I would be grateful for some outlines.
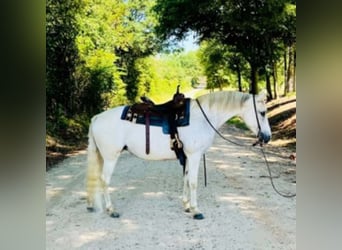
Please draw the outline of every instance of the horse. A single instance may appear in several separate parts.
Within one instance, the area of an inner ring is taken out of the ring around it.
[[[204,217],[197,204],[197,181],[200,162],[202,156],[212,144],[216,133],[213,128],[218,129],[228,120],[235,116],[239,116],[256,136],[260,143],[267,143],[271,138],[271,131],[266,112],[266,92],[262,91],[256,95],[235,91],[218,91],[203,95],[195,99],[190,99],[190,122],[188,126],[178,127],[179,138],[181,139],[186,157],[186,166],[183,178],[184,183],[182,199],[185,212],[190,213],[194,219],[203,219]],[[176,159],[175,152],[170,149],[170,137],[163,133],[161,128],[152,126],[150,132],[150,154],[145,153],[145,126],[120,119],[125,106],[119,106],[102,112],[92,117],[89,129],[88,140],[88,164],[86,181],[87,195],[87,211],[95,211],[98,207],[102,207],[102,197],[104,198],[106,210],[111,217],[116,218],[120,216],[112,204],[108,189],[109,184],[118,159],[121,153],[126,150],[140,158],[148,160],[165,160]]]

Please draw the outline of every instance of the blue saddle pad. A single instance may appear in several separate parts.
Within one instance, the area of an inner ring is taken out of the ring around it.
[[[177,127],[187,126],[189,125],[190,115],[190,98],[186,98],[185,101],[184,110],[177,116],[176,121]],[[167,115],[163,116],[160,116],[150,115],[150,124],[151,126],[155,126],[162,127],[162,130],[164,134],[170,134],[170,128]],[[129,121],[134,122],[137,124],[145,124],[145,116],[143,115],[132,114],[132,111],[130,110],[131,106],[125,106],[121,115],[121,119]],[[132,117],[136,117],[132,119],[133,118],[127,119],[129,113],[131,118]]]

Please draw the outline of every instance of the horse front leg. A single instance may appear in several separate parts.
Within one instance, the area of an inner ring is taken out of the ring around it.
[[[183,200],[184,211],[188,213],[190,212],[190,200],[189,191],[190,193],[189,186],[188,169],[188,160],[186,164],[186,170],[183,179],[184,180],[183,195],[182,202]]]
[[[197,195],[198,177],[198,173],[201,156],[199,153],[188,158],[188,166],[189,170],[188,175],[189,180],[190,196],[190,211],[194,214],[193,218],[196,219],[204,219],[203,215],[200,211],[197,204]]]

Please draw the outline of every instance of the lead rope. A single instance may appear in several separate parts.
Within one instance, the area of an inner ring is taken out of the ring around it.
[[[203,155],[204,169],[204,174],[205,188],[207,185],[207,180],[206,165],[206,158],[204,153]]]
[[[276,193],[283,197],[287,198],[291,198],[296,196],[296,194],[288,194],[282,193],[278,191],[274,184],[273,179],[276,178],[272,176],[269,164],[265,153],[262,147],[263,146],[261,142],[258,141],[252,145],[253,147],[259,144],[260,146],[260,151],[261,151],[265,161],[271,183],[272,186]],[[195,99],[203,115],[208,123],[215,132],[223,139],[229,142],[238,146],[251,148],[249,147],[251,146],[245,146],[247,145],[240,144],[228,139],[221,134],[212,124],[208,118],[201,105],[198,99]],[[260,125],[259,120],[257,114],[255,102],[255,97],[253,94],[253,100],[254,108],[258,125],[259,130],[260,132]],[[205,154],[203,154],[204,167],[205,187],[207,183],[206,171],[206,167]]]
[[[289,193],[282,193],[279,191],[277,189],[274,184],[273,179],[274,178],[276,178],[272,176],[269,164],[267,160],[266,155],[261,145],[260,150],[262,153],[265,160],[266,164],[270,179],[271,183],[272,186],[276,193],[277,193],[281,196],[287,198],[291,198],[296,196],[296,193],[291,194]]]

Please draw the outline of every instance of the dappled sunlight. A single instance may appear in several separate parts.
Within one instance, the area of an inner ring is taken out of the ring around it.
[[[240,165],[234,164],[230,162],[228,165],[226,162],[220,162],[212,161],[215,163],[215,167],[218,169],[224,170],[222,169],[228,169],[228,168],[232,170],[242,170]]]
[[[209,150],[210,151],[214,150],[218,150],[222,151],[222,147],[211,146]]]
[[[74,194],[82,198],[83,198],[87,197],[87,195],[86,191],[73,191],[72,194]]]
[[[233,204],[243,213],[251,216],[256,219],[260,219],[262,216],[256,204],[256,198],[244,196],[239,196],[231,194],[228,196],[222,196],[218,198],[219,200],[223,202],[227,202]]]
[[[73,151],[67,154],[67,156],[71,157],[69,156],[87,155],[85,154],[87,154],[87,150],[76,150],[78,151]]]
[[[46,191],[46,198],[49,199],[55,196],[57,196],[66,189],[62,188],[63,187],[57,187],[55,188],[48,188]]]
[[[162,192],[145,192],[142,194],[146,197],[159,197],[164,195],[164,193]]]
[[[269,144],[274,147],[283,147],[287,145],[293,143],[291,144],[295,144],[296,142],[296,138],[292,138],[290,139],[278,139],[270,141],[270,143]]]
[[[226,145],[222,145],[218,147],[211,147],[209,151],[207,152],[221,152],[224,158],[225,155],[230,156],[243,157],[256,156],[256,152],[246,147],[236,148],[237,147],[233,148],[227,147]]]
[[[230,196],[223,196],[219,197],[219,200],[222,201],[227,201],[235,203],[241,203],[246,202],[255,201],[255,198],[243,196],[236,196],[232,195]]]
[[[111,193],[116,191],[119,189],[109,186],[108,188],[108,192]]]
[[[247,151],[245,150],[243,151],[231,151],[228,153],[227,154],[231,155],[229,156],[244,157],[255,157],[256,155],[256,153],[250,150],[251,151]]]
[[[215,167],[220,169],[233,168],[240,168],[240,164],[236,162],[228,162],[224,160],[210,160],[211,164],[215,166]]]
[[[223,160],[217,160],[207,159],[216,164],[225,164],[227,163]]]
[[[55,223],[53,220],[46,220],[46,230],[47,232],[51,231],[54,227]]]
[[[136,222],[133,221],[129,219],[124,219],[120,221],[122,222],[120,223],[124,226],[124,230],[130,233],[131,232],[137,230],[139,227]]]
[[[223,157],[222,157],[219,159],[214,159],[210,157],[207,157],[208,162],[209,162],[215,166],[215,168],[222,169],[229,169],[242,170],[244,169],[243,166],[248,160],[242,161],[237,157],[232,160],[231,159],[229,160]]]
[[[57,176],[57,179],[63,180],[68,179],[70,179],[74,176],[72,175],[59,175],[61,176]]]
[[[99,231],[97,232],[87,232],[83,233],[80,235],[79,236],[76,243],[75,242],[75,247],[81,247],[86,244],[90,243],[90,242],[98,240],[104,237],[104,236],[108,233],[103,231]]]
[[[134,186],[122,186],[118,187],[108,186],[108,192],[111,193],[126,191],[136,190],[137,188]]]

